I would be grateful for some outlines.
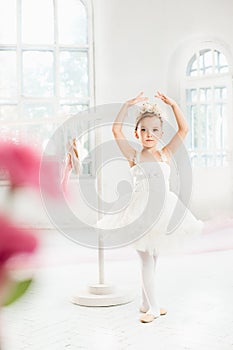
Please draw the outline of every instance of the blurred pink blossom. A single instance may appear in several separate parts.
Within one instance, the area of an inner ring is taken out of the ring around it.
[[[56,181],[58,164],[56,162],[46,161],[46,159],[43,159],[42,169],[43,173],[42,179],[40,179],[41,161],[42,158],[39,152],[30,146],[23,144],[16,144],[10,141],[6,141],[4,142],[0,142],[0,169],[4,169],[9,179],[10,183],[12,189],[23,186],[34,187],[32,188],[38,189],[41,187],[45,192],[54,197],[59,196],[59,188]]]
[[[39,179],[40,159],[40,155],[32,148],[22,144],[15,144],[12,142],[8,141],[6,142],[0,142],[0,168],[2,168],[6,171],[10,181],[12,187],[27,186],[39,188]]]
[[[51,196],[56,197],[60,195],[59,189],[57,183],[58,162],[54,161],[49,161],[45,157],[42,162],[42,158],[38,151],[30,146],[23,144],[16,144],[10,141],[5,142],[0,142],[0,170],[4,170],[6,176],[10,183],[9,192],[10,196],[7,195],[6,208],[10,209],[16,188],[24,186],[42,190]],[[3,216],[0,212],[0,306],[3,305],[6,296],[10,291],[9,289],[12,282],[9,276],[8,260],[17,256],[33,253],[38,246],[38,242],[35,236],[30,232],[13,224],[8,217]],[[11,303],[26,291],[32,280],[23,283],[24,288],[22,291],[21,284],[14,290],[18,292],[10,300]]]
[[[37,240],[35,236],[24,229],[18,227],[11,223],[9,219],[1,215],[0,218],[0,266],[4,265],[7,260],[12,257],[18,254],[26,253],[30,253],[34,252],[38,245]]]

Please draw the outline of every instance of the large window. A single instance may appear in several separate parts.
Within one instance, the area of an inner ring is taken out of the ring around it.
[[[191,57],[187,65],[185,83],[187,116],[190,130],[186,141],[191,159],[192,165],[201,167],[222,166],[228,165],[227,156],[229,150],[230,144],[229,124],[232,87],[232,80],[230,67],[225,56],[220,50],[213,47],[207,47],[207,48],[199,50]]]
[[[0,135],[1,139],[9,138],[19,142],[23,140],[27,142],[32,142],[41,149],[55,129],[70,114],[74,114],[85,109],[91,105],[93,96],[92,61],[91,15],[89,9],[83,1],[77,0],[0,0]]]

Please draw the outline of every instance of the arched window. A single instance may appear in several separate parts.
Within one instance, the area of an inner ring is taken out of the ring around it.
[[[92,104],[93,98],[93,74],[91,13],[89,4],[79,0],[0,0],[0,121],[1,125],[0,134],[1,139],[10,138],[18,142],[22,139],[41,147],[46,140],[69,113],[73,114],[83,110]]]
[[[230,133],[229,133],[232,89],[232,80],[231,69],[228,60],[223,52],[214,45],[209,45],[196,51],[189,60],[186,68],[185,87],[185,94],[186,112],[189,125],[189,131],[186,142],[189,153],[191,158],[192,166],[204,167],[227,166],[228,162],[227,156],[231,146]]]

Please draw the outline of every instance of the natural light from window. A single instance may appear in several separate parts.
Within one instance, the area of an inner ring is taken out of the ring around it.
[[[17,142],[21,140],[31,142],[39,148],[43,147],[55,129],[71,114],[75,114],[87,108],[90,104],[91,97],[90,68],[92,62],[90,52],[90,39],[89,16],[87,8],[81,0],[0,0],[0,107],[1,139],[9,138]]]
[[[194,166],[206,167],[215,166],[224,166],[228,165],[226,156],[229,142],[228,141],[228,94],[230,88],[229,81],[229,66],[226,57],[218,49],[208,48],[199,51],[192,56],[187,66],[186,75],[186,100],[187,116],[190,129],[187,139],[187,146],[190,153],[192,164]]]

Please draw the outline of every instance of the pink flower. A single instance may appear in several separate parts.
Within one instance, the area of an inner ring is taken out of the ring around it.
[[[27,231],[12,224],[6,217],[0,216],[0,266],[5,264],[8,259],[18,254],[26,253],[30,253],[34,252],[37,246],[37,238]]]
[[[40,189],[43,196],[48,194],[49,195],[53,197],[56,197],[56,199],[62,199],[62,194],[60,182],[60,165],[59,160],[54,157],[53,159],[49,159],[49,157],[43,157],[41,163],[39,178]]]
[[[23,186],[27,186],[32,187],[38,189],[42,186],[43,191],[55,197],[59,195],[59,188],[55,180],[58,172],[58,166],[57,162],[49,162],[44,159],[41,168],[41,156],[38,151],[27,145],[21,144],[16,144],[10,141],[0,142],[0,168],[5,170],[9,179],[12,189]],[[40,180],[40,171],[42,168],[42,176]]]
[[[31,148],[26,145],[20,144],[15,144],[12,142],[8,141],[0,143],[0,168],[2,168],[6,171],[10,181],[12,187],[27,186],[39,188],[39,178],[40,160],[40,156],[35,150]]]

